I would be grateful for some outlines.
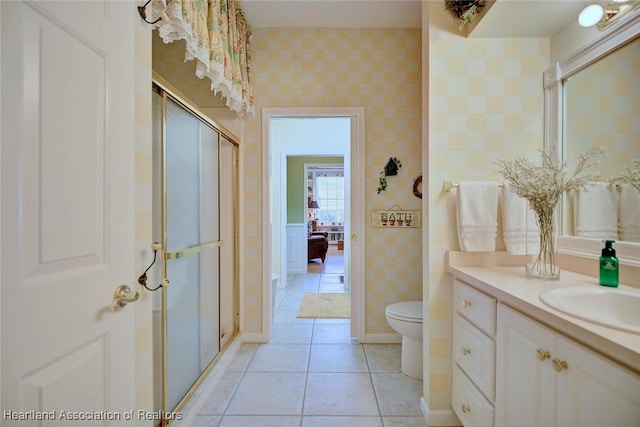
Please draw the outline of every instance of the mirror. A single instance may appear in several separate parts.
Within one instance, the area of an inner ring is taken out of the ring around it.
[[[598,35],[583,47],[548,69],[543,75],[545,98],[545,149],[567,162],[572,171],[578,153],[583,153],[589,148],[610,145],[609,155],[601,164],[602,175],[608,177],[622,171],[625,165],[631,166],[631,153],[640,153],[639,122],[640,114],[638,77],[640,65],[640,11],[636,11],[620,22]],[[602,246],[601,239],[571,236],[572,214],[566,199],[562,201],[560,209],[563,221],[557,247],[558,252],[570,254],[592,259],[598,257]],[[640,267],[640,243],[619,241],[616,245],[618,257],[626,264]],[[621,77],[616,75],[618,66],[629,60],[622,57],[633,53],[636,57],[632,77]],[[598,73],[599,67],[608,69],[595,80],[584,82],[591,73]],[[617,91],[622,92],[620,103],[607,97]],[[590,94],[581,93],[582,87],[590,88]],[[634,85],[636,93],[632,93]]]
[[[562,157],[572,171],[579,155],[592,148],[603,147],[607,155],[601,159],[598,170],[606,181],[624,171],[626,167],[632,167],[631,158],[640,157],[640,77],[640,38],[637,38],[563,80],[562,87],[564,100]],[[568,196],[564,203],[563,220],[564,225],[563,234],[575,236],[588,236],[589,232],[576,230],[578,225],[573,221],[576,214],[576,200]],[[605,212],[596,216],[607,215],[606,211],[610,208],[611,216],[608,220],[613,222],[613,229],[615,230],[617,206],[604,206]],[[600,236],[619,240],[628,240],[628,234]],[[617,192],[613,186],[602,191]],[[589,217],[589,213],[585,213],[582,217]],[[601,201],[609,205],[610,201]],[[588,222],[584,228],[589,229]]]

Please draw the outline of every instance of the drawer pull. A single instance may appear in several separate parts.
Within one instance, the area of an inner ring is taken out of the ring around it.
[[[561,360],[557,358],[553,358],[552,361],[553,368],[558,372],[562,372],[564,370],[568,369],[568,365],[566,361]]]
[[[471,300],[465,299],[463,301],[463,307],[470,307],[472,304]]]
[[[539,347],[536,351],[537,357],[540,361],[544,361],[549,358],[551,357],[550,353],[540,348]]]
[[[471,408],[468,406],[464,404],[462,404],[461,407],[462,412],[466,414],[467,413],[471,412]]]
[[[467,347],[462,347],[462,351],[463,355],[469,355],[471,353],[471,349],[470,349]]]

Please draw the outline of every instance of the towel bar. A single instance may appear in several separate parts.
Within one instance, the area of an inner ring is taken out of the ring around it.
[[[458,183],[455,183],[451,181],[444,181],[443,184],[442,190],[445,192],[450,192],[453,188],[457,188],[459,185]],[[498,182],[498,187],[501,187],[505,184],[499,183]]]

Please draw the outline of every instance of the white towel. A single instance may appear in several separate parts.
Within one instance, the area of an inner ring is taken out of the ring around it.
[[[607,239],[616,239],[618,234],[617,217],[617,192],[615,186],[606,182],[594,182],[585,184],[585,188],[577,190],[574,200],[574,213],[575,235],[579,237]]]
[[[510,183],[505,182],[503,189],[502,219],[503,237],[507,252],[514,255],[533,254],[537,253],[539,249],[539,232],[534,213],[529,207],[527,201],[512,191]]]
[[[473,252],[495,251],[495,241],[497,233],[497,219],[498,187],[496,182],[460,182],[457,191],[457,212],[458,238],[461,250]]]
[[[621,184],[620,191],[618,212],[619,228],[619,239],[623,241],[636,242],[640,242],[640,191],[628,184]]]

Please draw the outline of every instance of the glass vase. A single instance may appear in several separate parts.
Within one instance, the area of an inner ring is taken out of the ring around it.
[[[556,246],[557,212],[557,203],[555,206],[534,211],[535,223],[539,238],[539,245],[526,245],[527,249],[526,254],[526,275],[529,277],[546,280],[556,280],[560,278],[560,269],[557,263],[555,250]],[[529,228],[534,226],[533,221],[527,221],[527,235],[531,234]]]

